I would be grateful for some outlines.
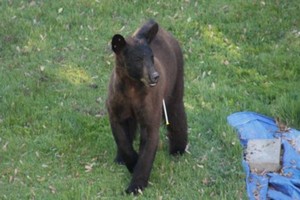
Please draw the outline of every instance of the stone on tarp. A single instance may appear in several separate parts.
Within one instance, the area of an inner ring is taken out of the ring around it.
[[[249,164],[251,172],[261,173],[268,172],[275,172],[279,171],[281,167],[280,163],[281,147],[281,139],[253,139],[248,141],[246,152],[246,159]]]

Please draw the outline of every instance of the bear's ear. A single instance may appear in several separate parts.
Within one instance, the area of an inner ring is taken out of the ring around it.
[[[153,40],[157,33],[159,28],[158,24],[153,20],[149,20],[146,24],[144,24],[138,32],[138,34],[137,32],[138,37],[145,38],[148,43],[151,43],[152,39]]]
[[[117,34],[113,36],[111,44],[112,48],[113,51],[117,54],[119,54],[123,49],[126,45],[126,42],[123,36],[119,34]]]

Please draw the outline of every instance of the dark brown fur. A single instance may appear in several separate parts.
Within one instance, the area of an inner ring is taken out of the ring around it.
[[[183,103],[184,84],[183,77],[183,58],[180,46],[176,40],[168,32],[157,26],[159,25],[151,19],[139,29],[131,36],[125,39],[120,35],[115,35],[112,40],[112,48],[115,54],[116,60],[116,64],[111,77],[107,102],[107,107],[112,131],[117,147],[117,151],[116,162],[125,164],[128,169],[132,174],[132,180],[126,192],[137,194],[139,190],[143,190],[147,185],[157,148],[159,139],[159,128],[163,116],[162,103],[163,99],[165,100],[170,123],[167,127],[168,131],[169,145],[169,151],[172,155],[184,153],[187,143],[187,127],[186,116]],[[136,129],[140,130],[140,145],[138,154],[134,149],[132,145]]]

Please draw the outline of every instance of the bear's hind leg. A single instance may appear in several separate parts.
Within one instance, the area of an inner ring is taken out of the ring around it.
[[[169,151],[171,155],[183,154],[185,151],[187,143],[187,122],[186,115],[183,103],[182,101],[176,102],[172,102],[172,101],[168,103],[167,108],[168,116],[169,120],[169,124],[167,127],[168,131],[169,145]]]

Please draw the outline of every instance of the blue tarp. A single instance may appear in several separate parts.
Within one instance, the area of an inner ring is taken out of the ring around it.
[[[250,171],[250,167],[244,157],[242,162],[246,175],[246,180],[247,194],[250,200],[254,200],[258,199],[265,200],[269,199],[282,200],[291,200],[300,199],[300,131],[291,128],[286,132],[280,132],[280,131],[274,119],[254,112],[238,112],[227,117],[228,123],[236,129],[242,146],[245,150],[248,140],[255,139],[264,139],[281,138],[282,144],[282,167],[280,172],[270,172],[263,174],[257,174]]]

